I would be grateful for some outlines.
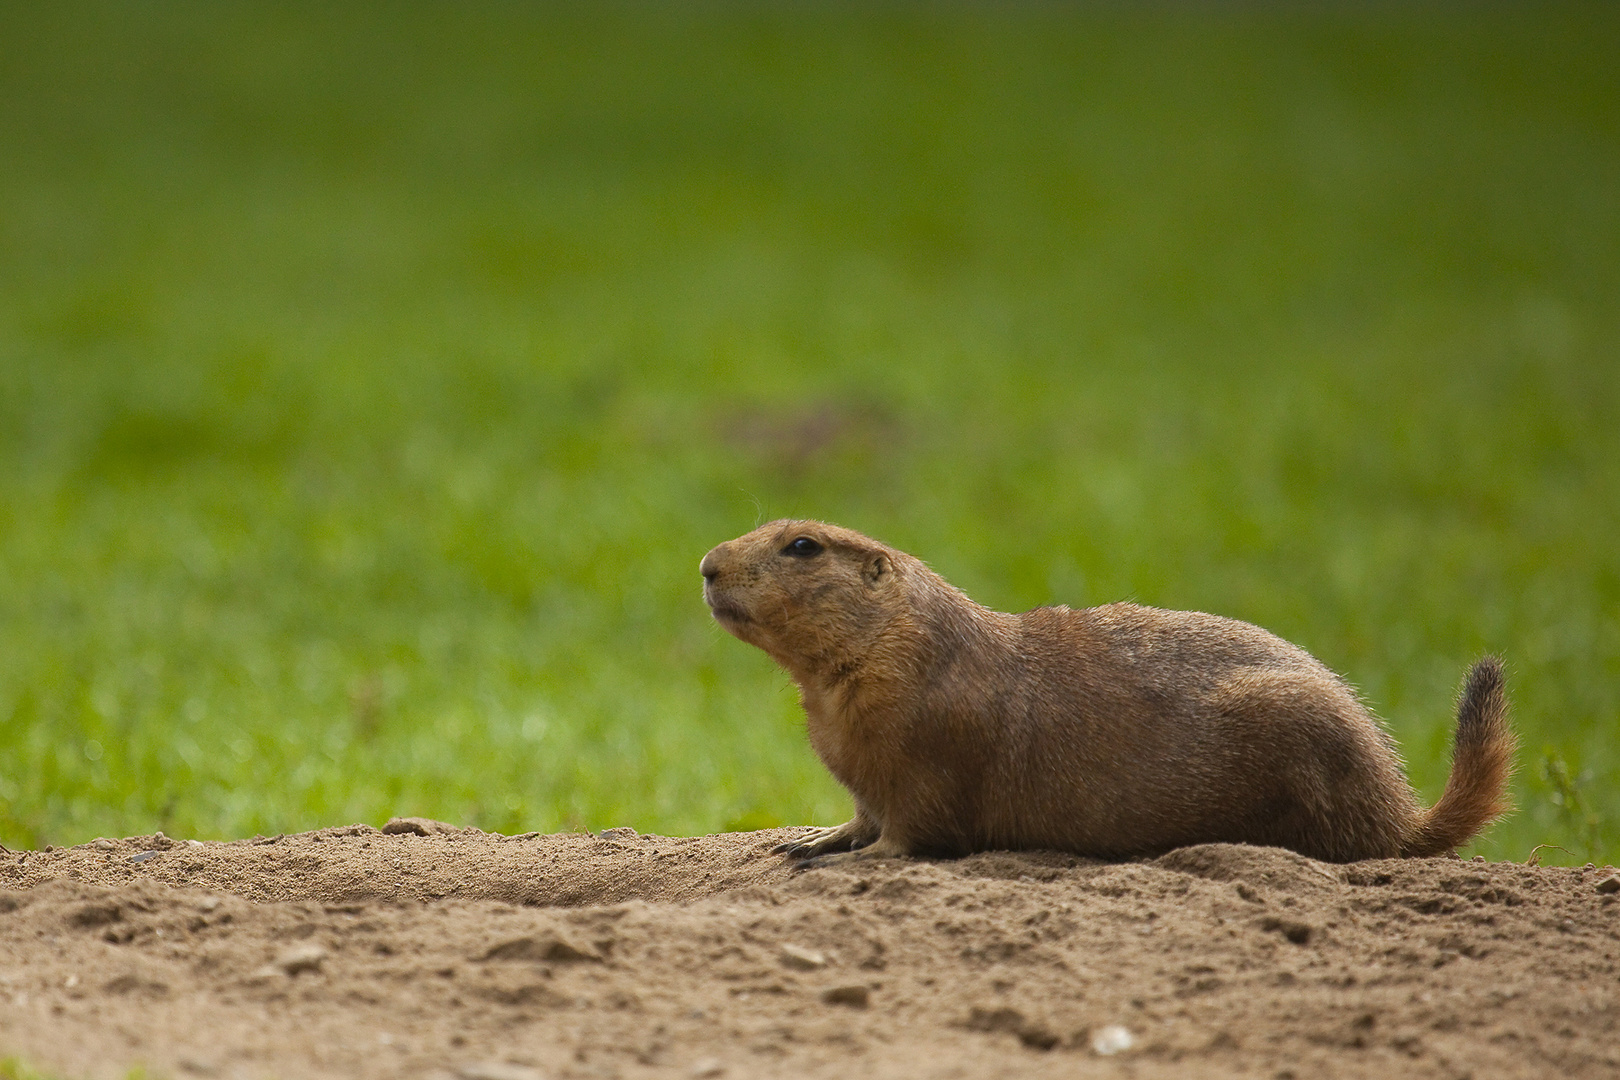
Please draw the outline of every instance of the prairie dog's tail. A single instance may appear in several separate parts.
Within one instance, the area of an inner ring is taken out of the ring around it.
[[[1517,741],[1507,722],[1507,705],[1501,660],[1488,656],[1474,663],[1459,701],[1451,772],[1440,800],[1423,814],[1403,845],[1402,856],[1433,856],[1449,851],[1475,836],[1490,822],[1510,809],[1505,790]]]

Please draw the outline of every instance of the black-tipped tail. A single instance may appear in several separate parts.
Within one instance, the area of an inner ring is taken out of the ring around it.
[[[1506,694],[1501,660],[1487,656],[1473,665],[1459,701],[1451,773],[1441,799],[1424,814],[1402,848],[1405,856],[1434,856],[1451,850],[1477,835],[1487,825],[1510,809],[1506,791],[1517,741],[1508,724]]]

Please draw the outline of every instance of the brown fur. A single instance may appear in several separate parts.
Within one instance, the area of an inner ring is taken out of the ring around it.
[[[855,800],[855,819],[786,847],[790,854],[824,861],[917,854],[956,855],[987,849],[1055,849],[1103,857],[1126,856],[1215,841],[1276,845],[1329,861],[1442,853],[1468,840],[1506,809],[1504,794],[1513,748],[1499,661],[1489,657],[1475,664],[1461,699],[1452,774],[1441,800],[1429,811],[1418,804],[1388,736],[1341,680],[1303,650],[1253,625],[1216,616],[1118,603],[1084,610],[1045,606],[1016,616],[979,606],[913,557],[844,528],[811,521],[777,521],[714,548],[702,561],[706,600],[725,629],[774,657],[800,686],[812,747]],[[785,550],[803,536],[821,549],[805,556]]]

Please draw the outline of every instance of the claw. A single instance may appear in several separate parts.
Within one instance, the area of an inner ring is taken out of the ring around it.
[[[803,837],[794,839],[786,840],[770,849],[770,853],[777,854],[785,854],[791,856],[814,850],[814,841]]]
[[[778,854],[787,853],[807,848],[811,841],[822,838],[830,830],[814,827],[804,827],[798,836],[784,841],[770,849],[771,853]]]
[[[838,827],[807,828],[796,838],[784,841],[770,849],[770,853],[782,855],[791,860],[807,860],[820,858],[826,855],[861,849],[874,842],[877,836],[875,829],[870,837],[861,837],[854,821]]]

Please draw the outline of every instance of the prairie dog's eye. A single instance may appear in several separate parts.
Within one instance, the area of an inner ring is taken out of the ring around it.
[[[824,549],[822,545],[810,537],[801,536],[788,544],[783,550],[782,554],[802,558],[809,558],[821,553]]]

